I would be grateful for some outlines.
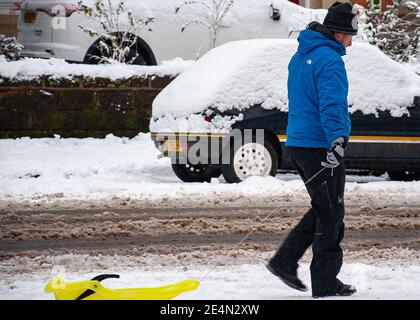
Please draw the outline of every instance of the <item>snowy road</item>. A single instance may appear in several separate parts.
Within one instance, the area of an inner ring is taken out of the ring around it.
[[[118,273],[122,275],[121,280],[107,280],[107,286],[155,286],[190,278],[200,279],[211,270],[209,276],[201,281],[200,289],[196,292],[184,294],[180,299],[308,299],[311,295],[291,290],[273,279],[263,266],[289,230],[297,221],[306,209],[304,205],[283,206],[277,209],[270,218],[261,224],[261,219],[271,213],[275,207],[271,206],[250,207],[245,205],[237,207],[151,208],[101,210],[97,209],[10,212],[1,214],[0,287],[0,299],[38,299],[53,298],[43,293],[43,285],[56,274],[62,274],[69,280],[85,279],[101,273]],[[343,245],[345,252],[345,263],[341,277],[345,280],[357,285],[360,293],[354,298],[365,299],[420,299],[420,226],[420,207],[394,204],[375,208],[356,204],[349,204],[346,215],[347,232]],[[312,255],[309,251],[304,257],[300,272],[304,280],[309,283],[309,263]],[[257,231],[244,243],[235,249],[236,244],[255,226]]]
[[[106,139],[36,139],[0,140],[0,299],[49,299],[54,298],[43,293],[43,285],[59,272],[69,280],[86,279],[101,273],[120,273],[122,278],[104,283],[112,287],[156,286],[189,278],[201,279],[211,269],[210,275],[202,281],[198,291],[182,295],[180,299],[309,299],[311,294],[291,290],[273,278],[264,268],[263,263],[271,256],[278,245],[308,207],[309,201],[300,179],[294,174],[289,173],[267,178],[252,178],[240,184],[228,185],[222,179],[202,184],[186,184],[179,181],[172,172],[167,159],[156,160],[156,151],[147,133],[130,140],[110,136]],[[354,299],[420,299],[420,182],[393,182],[385,175],[379,177],[348,175],[346,187],[346,235],[343,245],[345,252],[345,262],[340,278],[358,286],[359,292]],[[311,252],[304,256],[300,271],[305,283],[310,284],[309,267]],[[232,249],[255,226],[256,232],[238,248]],[[260,222],[275,209],[271,217],[262,223]]]
[[[258,246],[265,251],[274,250],[287,231],[295,225],[306,210],[306,206],[260,207],[227,207],[220,206],[212,208],[152,209],[144,208],[106,211],[101,210],[49,211],[18,212],[0,215],[0,221],[2,232],[0,237],[2,246],[1,258],[9,258],[19,253],[23,253],[29,256],[44,254],[53,248],[55,254],[63,254],[70,250],[74,253],[129,254],[134,250],[139,249],[154,253],[165,254],[171,253],[175,246],[180,251],[197,250],[199,246],[232,246],[240,241],[251,229],[256,228],[251,237],[246,241],[246,245]],[[374,247],[379,249],[397,247],[404,247],[420,250],[420,208],[394,205],[376,209],[357,205],[349,205],[346,214],[346,224],[347,234],[344,248],[353,251]],[[262,219],[270,214],[269,218],[262,223]]]

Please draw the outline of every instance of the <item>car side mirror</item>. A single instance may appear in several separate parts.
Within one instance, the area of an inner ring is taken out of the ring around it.
[[[275,6],[271,5],[272,12],[271,14],[271,18],[275,21],[279,21],[281,17],[281,14],[279,9],[274,7]]]

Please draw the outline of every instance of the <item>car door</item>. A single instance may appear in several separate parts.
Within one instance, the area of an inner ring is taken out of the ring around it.
[[[420,101],[418,98],[415,104],[408,109],[409,114],[405,114],[400,117],[392,116],[389,111],[378,111],[378,115],[370,114],[366,115],[359,111],[356,112],[351,115],[352,123],[352,129],[349,148],[346,155],[349,160],[351,165],[356,167],[365,166],[378,168],[395,164],[404,165],[405,162],[410,167],[417,164],[420,168]]]

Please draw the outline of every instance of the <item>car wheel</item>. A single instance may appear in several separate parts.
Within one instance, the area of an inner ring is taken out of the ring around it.
[[[221,164],[221,168],[223,176],[228,183],[237,183],[242,181],[251,176],[269,176],[267,175],[275,176],[278,170],[279,159],[274,147],[270,141],[264,139],[264,145],[254,140],[236,147],[234,145],[228,146],[230,150],[230,164]]]
[[[396,181],[413,181],[420,180],[420,172],[404,171],[388,171],[388,174],[391,180]]]
[[[149,56],[154,54],[152,54],[150,49],[145,42],[138,38],[134,35],[128,35],[126,39],[122,38],[125,36],[122,34],[117,34],[117,39],[118,43],[126,42],[127,47],[130,46],[124,57],[123,63],[129,63],[135,65],[155,65],[156,63],[154,57]],[[83,63],[88,64],[100,64],[104,58],[109,58],[111,57],[110,53],[105,50],[101,50],[100,42],[103,41],[111,48],[111,42],[105,38],[103,38],[98,40],[90,47],[85,56]],[[135,45],[131,45],[133,40],[136,41]]]
[[[200,164],[196,165],[186,164],[172,164],[172,168],[176,176],[184,182],[210,182],[212,178],[218,178],[221,174],[220,166],[216,165],[206,165]]]

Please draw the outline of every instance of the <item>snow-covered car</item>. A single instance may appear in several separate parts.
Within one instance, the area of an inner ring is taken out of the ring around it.
[[[287,90],[288,64],[297,47],[297,41],[292,39],[258,39],[232,42],[213,49],[178,77],[157,96],[154,102],[150,128],[155,145],[162,153],[172,159],[172,168],[179,178],[186,182],[207,181],[222,174],[227,182],[239,182],[253,175],[275,175],[279,168],[292,169],[285,147],[288,103]],[[411,70],[389,58],[378,49],[370,44],[355,42],[344,58],[348,74],[350,88],[348,97],[352,122],[351,142],[346,155],[346,164],[348,169],[364,169],[378,172],[388,172],[391,178],[397,179],[420,178],[420,77]],[[263,140],[243,142],[235,145],[229,142],[240,132],[244,133],[248,128],[252,133],[263,130]],[[192,162],[189,158],[192,150],[194,155],[199,145],[198,161]],[[229,153],[227,164],[221,157]]]
[[[97,21],[87,17],[81,10],[77,0],[28,0],[23,2],[18,27],[18,41],[25,46],[21,56],[48,58],[57,58],[77,62],[93,63],[98,60],[93,58],[103,54],[98,48],[101,38],[105,33]],[[140,27],[132,33],[136,40],[136,44],[128,54],[127,60],[137,56],[133,64],[159,64],[163,61],[179,57],[185,60],[195,59],[207,52],[210,46],[209,29],[204,25],[211,16],[205,6],[192,4],[183,7],[176,13],[176,8],[189,1],[181,0],[125,0],[125,5],[135,17],[145,19],[154,18],[149,27]],[[221,21],[216,43],[218,45],[235,40],[259,38],[284,38],[295,37],[298,31],[304,29],[309,22],[314,20],[323,21],[327,10],[314,10],[301,7],[285,0],[235,0],[232,7]],[[111,28],[110,34],[120,34],[129,30],[126,17],[121,14],[122,21]],[[100,35],[92,36],[83,30],[96,30]],[[121,0],[110,0],[114,7]],[[84,4],[91,4],[94,0],[83,0]],[[204,0],[203,4],[212,2]]]

